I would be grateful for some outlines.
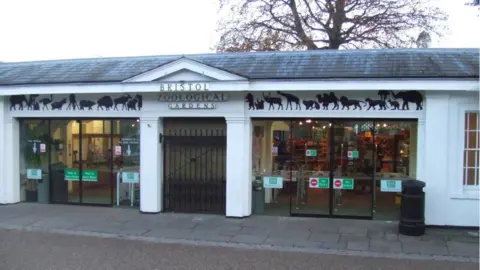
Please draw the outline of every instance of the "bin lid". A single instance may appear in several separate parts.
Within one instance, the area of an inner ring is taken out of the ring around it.
[[[409,188],[421,188],[425,187],[426,183],[422,181],[418,180],[403,180],[402,183],[402,187]]]

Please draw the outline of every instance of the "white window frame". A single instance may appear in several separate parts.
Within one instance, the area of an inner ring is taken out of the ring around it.
[[[464,189],[469,190],[480,190],[479,185],[478,177],[477,177],[480,172],[478,171],[479,167],[480,158],[478,152],[475,156],[475,160],[473,169],[475,169],[474,179],[475,183],[474,185],[468,185],[464,182],[466,177],[468,176],[468,168],[473,168],[467,166],[468,162],[469,164],[468,155],[466,161],[464,161],[464,157],[466,149],[467,150],[480,151],[478,134],[480,121],[477,118],[477,126],[476,130],[472,130],[468,129],[470,127],[465,126],[465,116],[469,113],[475,113],[480,114],[480,110],[466,110],[464,114],[464,127],[463,142],[462,165],[462,182]],[[469,136],[467,136],[467,145],[465,139],[465,132],[471,132],[474,131],[477,133],[475,137],[476,142],[475,143],[476,148],[467,148],[469,141],[468,142]]]
[[[464,185],[464,180],[463,176],[464,168],[465,132],[466,129],[465,124],[465,113],[479,110],[479,105],[475,103],[470,103],[475,100],[457,100],[453,99],[452,105],[458,109],[453,110],[448,122],[448,123],[451,128],[449,131],[449,141],[451,144],[448,152],[452,154],[448,158],[449,169],[448,178],[448,192],[451,199],[474,200],[480,200],[480,186],[468,186]]]

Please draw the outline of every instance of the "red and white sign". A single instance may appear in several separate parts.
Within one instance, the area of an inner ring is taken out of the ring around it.
[[[122,148],[121,150],[122,147],[118,145],[116,146],[115,147],[115,155],[118,156],[122,154]]]
[[[310,178],[310,188],[314,188],[318,187],[318,180],[315,178]]]
[[[40,151],[41,153],[45,153],[46,151],[46,144],[40,144]]]
[[[273,146],[272,149],[272,156],[278,156],[278,147],[277,146]]]
[[[342,179],[334,179],[334,186],[337,188],[341,188],[342,186]]]

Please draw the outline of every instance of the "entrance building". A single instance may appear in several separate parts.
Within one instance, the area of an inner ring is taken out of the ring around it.
[[[416,179],[426,182],[426,224],[434,225],[479,226],[480,125],[478,82],[479,55],[476,49],[401,49],[381,50],[244,53],[90,59],[0,64],[0,204],[24,202],[78,204],[136,208],[145,213],[178,212],[212,213],[241,218],[256,214],[397,220],[400,201],[401,181]]]

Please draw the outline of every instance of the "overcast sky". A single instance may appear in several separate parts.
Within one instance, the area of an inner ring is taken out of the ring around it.
[[[212,48],[218,38],[215,29],[218,16],[218,0],[84,0],[77,1],[68,0],[0,0],[0,61],[22,61],[52,59],[170,54],[180,54],[213,52]],[[477,8],[464,6],[465,0],[433,0],[450,14],[450,32],[445,39],[433,45],[432,47],[480,47],[480,36],[478,32],[479,19]]]

